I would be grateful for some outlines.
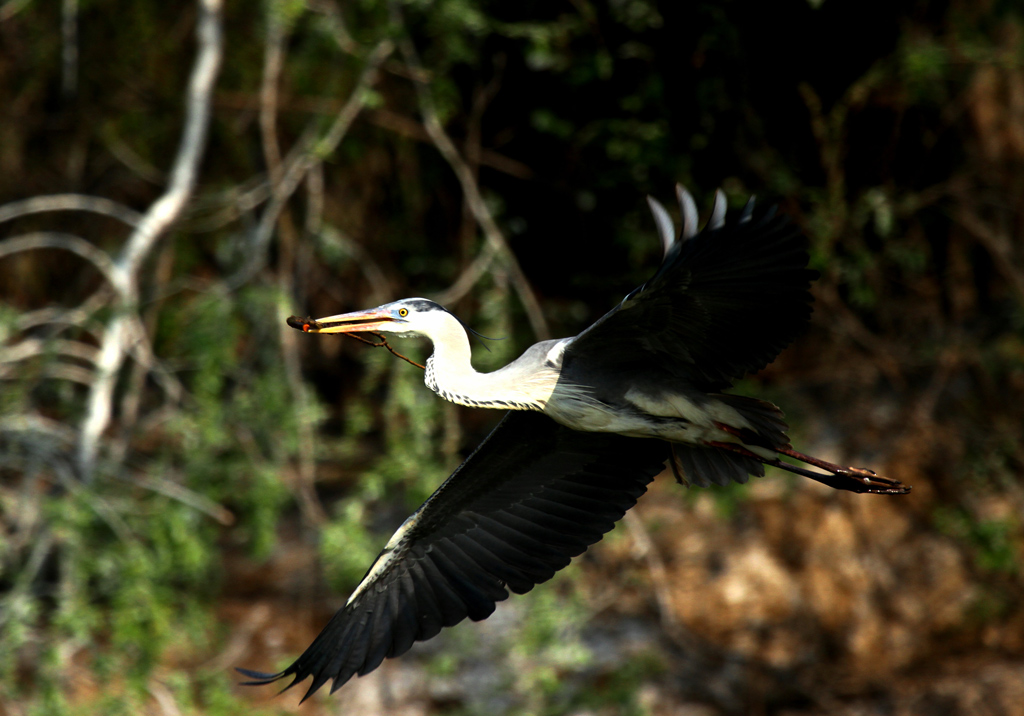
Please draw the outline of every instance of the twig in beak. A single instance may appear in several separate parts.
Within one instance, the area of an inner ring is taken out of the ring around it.
[[[368,340],[360,335],[355,333],[345,333],[344,335],[358,340],[373,347],[384,347],[392,354],[421,369],[425,370],[425,366],[418,363],[398,352],[388,343],[384,335],[379,333],[370,333],[381,341],[375,342]]]

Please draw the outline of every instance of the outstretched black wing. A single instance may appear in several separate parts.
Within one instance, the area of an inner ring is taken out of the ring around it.
[[[332,678],[332,693],[354,676],[369,673],[385,659],[406,652],[415,641],[425,640],[468,617],[476,621],[488,617],[509,592],[524,593],[547,579],[607,533],[644,492],[669,455],[663,441],[573,431],[538,413],[512,412],[394,535],[343,608],[338,611],[308,649],[290,666],[276,675],[240,669],[258,685],[293,675],[291,686],[311,675],[313,679],[305,699]]]
[[[661,267],[648,282],[631,293],[621,303],[567,345],[562,364],[570,377],[575,369],[593,374],[645,376],[653,370],[662,380],[667,366],[673,376],[707,392],[722,390],[744,375],[764,368],[795,338],[811,314],[809,286],[818,273],[808,268],[807,240],[787,218],[775,214],[774,207],[765,212],[755,211],[752,201],[740,216],[725,221],[723,197],[707,227],[702,232],[684,228],[684,236],[676,242],[668,215],[656,202],[651,202],[659,232],[668,247]],[[679,187],[679,195],[686,224],[695,224],[695,210],[688,194]]]

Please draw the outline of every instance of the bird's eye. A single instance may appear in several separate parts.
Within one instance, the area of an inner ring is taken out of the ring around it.
[[[400,308],[398,311],[398,315],[401,317],[405,317],[407,316],[409,312],[407,308]]]

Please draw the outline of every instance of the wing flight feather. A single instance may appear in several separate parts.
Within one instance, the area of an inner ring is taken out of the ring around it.
[[[710,224],[691,237],[696,216],[691,196],[681,186],[678,192],[684,223],[682,238],[672,245],[655,275],[567,345],[562,362],[567,371],[580,370],[589,375],[647,376],[652,370],[662,378],[665,373],[707,392],[720,391],[742,376],[763,369],[797,336],[811,314],[809,286],[818,273],[807,268],[809,243],[793,223],[773,210],[758,211],[751,200],[737,217],[725,218],[725,199],[719,192]],[[654,213],[660,236],[666,234],[663,215]]]
[[[312,676],[305,699],[331,679],[333,692],[354,676],[369,673],[385,659],[405,653],[415,641],[426,639],[467,617],[476,621],[488,617],[510,591],[523,593],[552,576],[605,534],[639,498],[669,456],[665,442],[614,435],[573,431],[536,412],[510,412],[479,447],[400,528],[344,608],[337,612],[313,643],[293,664],[275,675],[240,669],[256,685],[292,676],[290,687]]]

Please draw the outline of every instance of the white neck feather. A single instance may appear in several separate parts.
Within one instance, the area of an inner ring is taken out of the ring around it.
[[[472,366],[469,340],[466,330],[456,318],[447,312],[437,311],[430,314],[431,320],[418,327],[421,332],[433,342],[434,350],[426,365],[425,383],[432,390],[445,399],[455,403],[469,406],[527,410],[543,410],[558,378],[557,372],[545,369],[545,365],[526,365],[521,358],[500,369],[490,373],[479,373]]]

